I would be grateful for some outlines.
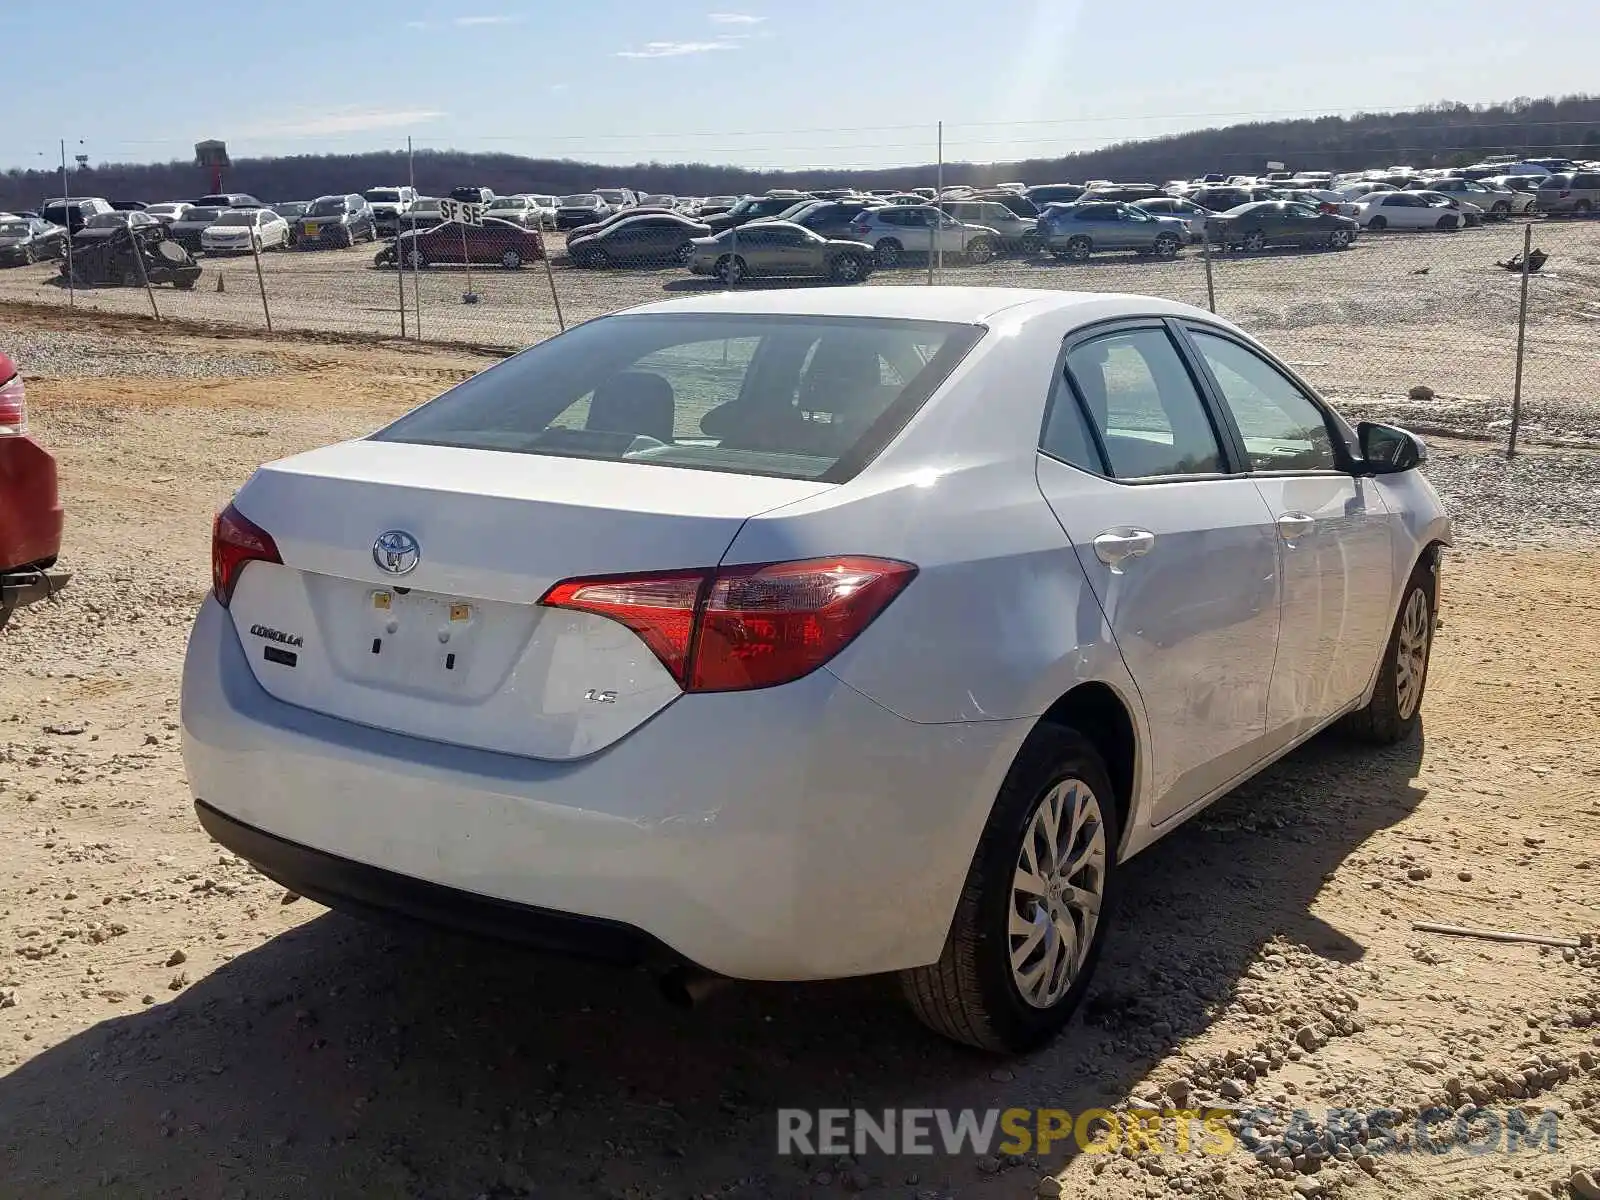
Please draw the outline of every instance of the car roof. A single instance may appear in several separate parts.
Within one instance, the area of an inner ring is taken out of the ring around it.
[[[780,289],[732,293],[724,292],[656,302],[623,310],[627,313],[792,315],[911,319],[981,324],[1004,311],[1028,305],[1033,316],[1079,309],[1084,322],[1125,314],[1209,315],[1202,310],[1166,299],[1128,294],[978,286],[875,286],[852,289]]]

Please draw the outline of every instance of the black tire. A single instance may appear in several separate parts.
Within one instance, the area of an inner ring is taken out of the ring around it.
[[[32,242],[25,244],[22,254],[24,265],[33,265],[37,260],[37,252]]]
[[[1093,243],[1088,237],[1079,235],[1069,239],[1065,249],[1065,255],[1068,259],[1081,262],[1089,259],[1093,252]]]
[[[196,284],[196,279],[192,278],[180,278],[174,280],[174,286],[177,290],[190,291],[194,289]]]
[[[1174,258],[1178,255],[1180,248],[1180,243],[1176,235],[1168,234],[1163,234],[1158,236],[1153,247],[1153,253],[1157,258],[1170,259]]]
[[[1329,245],[1335,249],[1348,249],[1352,242],[1351,231],[1345,227],[1333,231],[1330,236]]]
[[[1386,644],[1373,695],[1367,705],[1346,718],[1342,725],[1348,732],[1362,740],[1381,745],[1395,744],[1411,736],[1420,727],[1422,706],[1437,617],[1437,550],[1426,555],[1415,567],[1403,592],[1390,637]],[[1408,711],[1401,695],[1401,652],[1403,632],[1410,607],[1419,592],[1425,615],[1426,632],[1415,699]]]
[[[1381,231],[1387,229],[1387,219],[1380,215],[1372,218],[1369,222],[1367,228],[1374,231]]]
[[[517,250],[507,250],[500,256],[499,265],[506,270],[520,270],[524,264],[522,257]]]
[[[681,267],[686,267],[692,259],[694,252],[694,248],[691,242],[685,241],[675,248],[673,255],[674,262]]]
[[[1020,252],[1025,256],[1036,256],[1043,247],[1043,241],[1037,233],[1031,233],[1023,236],[1019,246]]]
[[[1579,216],[1588,216],[1592,210],[1591,202],[1587,200],[1578,200],[1574,206],[1574,215]]]
[[[984,237],[979,237],[970,242],[966,249],[966,257],[969,262],[975,265],[982,265],[992,261],[995,255],[995,246],[991,239]]]
[[[935,963],[901,972],[902,989],[915,1015],[933,1030],[952,1040],[1001,1053],[1020,1053],[1047,1040],[1067,1023],[1088,988],[1111,920],[1117,875],[1115,859],[1120,837],[1120,818],[1106,765],[1095,747],[1077,731],[1057,725],[1041,725],[1028,737],[1004,781],[973,858],[940,958]],[[1064,994],[1049,1007],[1035,1007],[1022,997],[1010,963],[1009,933],[1014,906],[1013,884],[1024,839],[1036,811],[1059,782],[1079,779],[1096,798],[1106,850],[1099,916],[1077,974]]]
[[[1434,226],[1436,230],[1441,231],[1454,230],[1458,224],[1458,220],[1454,216],[1446,215],[1440,217]]]
[[[903,247],[897,239],[887,238],[879,242],[875,248],[875,255],[878,265],[885,268],[894,267],[900,260],[903,254]]]
[[[830,275],[835,282],[847,284],[862,282],[869,273],[869,266],[860,255],[848,253],[837,256],[831,266]]]
[[[1264,234],[1259,230],[1250,230],[1245,234],[1241,244],[1243,249],[1248,252],[1258,252],[1264,249],[1266,244]]]
[[[3,630],[7,625],[17,606],[12,602],[0,602],[0,630]]]
[[[736,285],[749,276],[748,267],[745,261],[741,256],[733,255],[725,255],[716,262],[715,269],[716,277],[726,286],[731,287]]]
[[[1491,214],[1496,218],[1502,220],[1509,219],[1511,212],[1510,203],[1505,201],[1500,201],[1492,204]]]

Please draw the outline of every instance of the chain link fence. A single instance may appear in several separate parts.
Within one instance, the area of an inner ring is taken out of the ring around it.
[[[1039,253],[1005,253],[981,263],[958,254],[904,255],[895,267],[879,267],[863,286],[961,284],[1144,294],[1209,308],[1266,341],[1321,391],[1356,416],[1369,409],[1427,432],[1510,441],[1513,401],[1520,398],[1522,443],[1600,445],[1600,220],[1534,218],[1497,222],[1457,231],[1365,232],[1347,249],[1273,248],[1247,252],[1190,244],[1173,259],[1105,251],[1074,262]],[[169,285],[68,288],[55,263],[0,271],[0,299],[213,325],[260,333],[326,333],[517,349],[588,319],[634,305],[719,290],[724,284],[678,267],[583,269],[568,261],[563,233],[542,233],[548,261],[523,261],[513,270],[494,264],[385,267],[374,260],[383,243],[336,249],[276,249],[257,254],[200,257],[201,275],[187,291]],[[843,286],[812,280],[756,280],[739,287]],[[1525,244],[1538,252],[1526,280],[1520,267]]]

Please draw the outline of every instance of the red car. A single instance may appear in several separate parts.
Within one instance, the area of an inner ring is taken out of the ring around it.
[[[395,241],[378,252],[374,260],[377,267],[393,266],[398,259],[404,266],[459,265],[469,260],[463,256],[463,246],[473,265],[494,265],[510,270],[518,269],[526,263],[540,261],[544,256],[544,244],[539,233],[497,218],[486,218],[481,226],[465,226],[455,223],[442,224],[426,230],[402,231]]]
[[[52,456],[28,435],[23,381],[12,360],[0,351],[0,628],[5,625],[16,608],[47,598],[64,586],[70,575],[53,569],[58,558],[64,511],[58,498],[56,465]]]

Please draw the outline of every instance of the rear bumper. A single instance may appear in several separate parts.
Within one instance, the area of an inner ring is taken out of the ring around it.
[[[379,920],[396,918],[534,948],[629,965],[671,966],[680,961],[674,953],[647,934],[619,923],[540,909],[450,888],[317,850],[282,838],[235,819],[198,799],[194,804],[199,823],[214,840],[284,886],[329,907]]]
[[[223,841],[298,892],[357,907],[388,909],[463,928],[509,921],[522,939],[561,946],[549,928],[600,928],[646,955],[657,946],[719,974],[748,979],[813,979],[873,973],[927,963],[938,957],[983,821],[1029,722],[919,725],[895,716],[823,670],[783,687],[755,693],[684,696],[607,750],[576,762],[543,761],[425,741],[358,725],[277,701],[257,684],[228,614],[209,599],[197,619],[185,663],[181,711],[186,769],[205,824]],[[451,917],[463,905],[478,915]]]
[[[50,453],[28,436],[0,438],[0,572],[56,559],[59,553],[64,517],[58,493],[56,464]]]

